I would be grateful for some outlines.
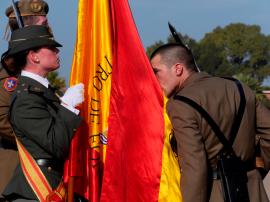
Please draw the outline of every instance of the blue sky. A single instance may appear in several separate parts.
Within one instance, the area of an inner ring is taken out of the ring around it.
[[[231,23],[240,22],[251,25],[255,24],[260,26],[263,34],[270,35],[270,0],[166,0],[129,0],[130,5],[132,10],[135,22],[144,46],[146,47],[152,44],[156,41],[161,40],[165,41],[169,33],[167,22],[169,21],[175,26],[177,30],[184,34],[187,34],[194,39],[199,40],[207,33],[212,31],[215,27],[219,26],[223,27]],[[65,45],[61,50],[61,67],[59,71],[60,75],[69,81],[70,69],[73,55],[73,51],[75,43],[78,0],[46,0],[50,7],[49,16],[49,21],[54,33],[56,40]],[[0,53],[3,53],[7,48],[7,42],[2,39],[4,34],[5,28],[7,23],[7,19],[4,13],[7,6],[10,5],[11,0],[0,0]]]

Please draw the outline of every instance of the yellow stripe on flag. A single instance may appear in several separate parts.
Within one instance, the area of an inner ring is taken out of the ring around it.
[[[78,10],[77,40],[73,58],[73,62],[70,80],[70,86],[79,83],[83,83],[85,88],[85,99],[80,108],[80,114],[86,123],[79,130],[77,135],[87,141],[87,145],[83,144],[83,157],[82,161],[86,164],[82,172],[83,177],[79,178],[84,182],[75,182],[74,188],[76,192],[81,194],[90,201],[95,202],[99,201],[101,189],[101,180],[103,173],[103,166],[105,162],[107,139],[108,122],[110,99],[112,68],[112,37],[110,13],[110,5],[108,0],[99,0],[95,1],[89,0],[80,0]],[[77,162],[80,157],[75,156],[70,158],[70,166],[74,171],[70,176],[77,176],[76,170],[80,170],[79,166]],[[71,145],[71,151],[76,151],[82,144],[79,139],[74,138]]]
[[[175,155],[171,148],[170,143],[170,135],[172,127],[171,123],[166,112],[166,103],[167,101],[165,97],[164,100],[164,104],[165,102],[164,111],[165,133],[164,140],[164,144],[162,156],[162,171],[160,183],[159,202],[181,202],[182,200],[182,196],[180,190],[180,170],[177,157]]]
[[[99,0],[97,1],[80,1],[78,11],[79,9],[78,20],[77,43],[73,60],[73,64],[70,81],[71,85],[83,82],[85,85],[86,98],[81,110],[82,115],[86,121],[89,127],[89,144],[91,148],[95,148],[96,152],[100,152],[100,143],[99,139],[101,134],[105,144],[107,137],[110,91],[111,87],[112,59],[112,43],[110,19],[109,4],[108,0]],[[103,163],[105,160],[105,153],[103,150]]]

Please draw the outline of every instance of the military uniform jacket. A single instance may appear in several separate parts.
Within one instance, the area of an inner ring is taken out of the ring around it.
[[[220,180],[213,180],[208,171],[216,166],[216,159],[219,152],[223,146],[205,119],[194,108],[183,102],[176,100],[171,96],[167,104],[167,112],[172,123],[175,137],[176,137],[179,162],[181,170],[181,178],[180,185],[183,198],[183,202],[223,202],[222,192]],[[194,73],[183,83],[182,87],[177,90],[176,94],[190,98],[204,108],[219,126],[224,135],[229,138],[231,128],[239,106],[240,98],[239,92],[236,85],[233,81],[216,77],[212,77],[205,73]],[[260,142],[264,161],[267,168],[270,168],[270,113],[266,108],[258,103],[251,89],[244,85],[243,86],[246,99],[246,107],[241,124],[233,145],[233,148],[237,155],[244,161],[253,160],[255,156],[255,143],[256,135],[260,138]],[[263,202],[268,201],[262,182],[261,177],[256,169],[248,171],[248,186],[250,202]]]
[[[10,105],[11,95],[13,91],[14,91],[17,84],[16,81],[17,80],[15,77],[11,77],[1,65],[0,66],[0,135],[1,137],[11,141],[14,143],[15,143],[15,141],[10,123],[8,118],[8,114]],[[13,80],[16,83],[12,83]]]
[[[21,142],[34,159],[49,159],[62,164],[68,155],[70,143],[72,139],[74,132],[81,122],[81,118],[61,105],[58,99],[50,88],[47,88],[38,82],[28,77],[22,76],[19,79],[19,83],[16,92],[13,96],[14,96],[10,114],[10,119],[16,135]],[[24,176],[24,175],[20,165],[16,169],[13,178],[6,188],[3,195],[8,196],[15,194],[30,199],[37,199],[35,195]],[[53,189],[57,187],[64,173],[39,166]]]
[[[5,187],[11,178],[14,171],[18,163],[18,157],[15,140],[9,120],[8,115],[10,105],[11,95],[15,89],[17,84],[17,80],[15,77],[11,77],[0,64],[0,198],[2,197],[1,195]]]

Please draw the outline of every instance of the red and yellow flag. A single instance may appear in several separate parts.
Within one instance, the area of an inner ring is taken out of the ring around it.
[[[164,119],[164,101],[163,96],[140,40],[127,0],[111,0],[111,5],[113,28],[113,68],[111,98],[109,121],[108,143],[102,190],[101,201],[127,201],[131,202],[146,201],[181,201],[179,185],[179,179],[180,173],[176,158],[170,149],[169,140],[170,126],[168,119]]]
[[[103,201],[131,202],[146,201],[181,201],[179,179],[180,173],[177,160],[170,149],[169,142],[170,125],[168,119],[164,117],[164,100],[161,90],[153,72],[140,40],[127,0],[79,0],[77,40],[71,76],[71,85],[81,82],[85,84],[85,101],[81,107],[81,114],[86,122],[79,130],[73,140],[70,155],[68,176],[76,176],[74,187],[76,192],[84,196],[92,202]]]
[[[85,86],[85,100],[81,107],[81,116],[85,119],[85,124],[80,128],[72,142],[69,163],[69,171],[68,175],[75,177],[74,190],[92,202],[99,201],[101,186],[101,182],[106,151],[109,109],[112,69],[112,40],[111,27],[110,8],[108,0],[80,0],[78,8],[78,16],[77,39],[70,81],[71,85],[82,82]]]

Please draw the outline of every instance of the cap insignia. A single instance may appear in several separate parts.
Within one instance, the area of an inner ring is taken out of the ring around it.
[[[33,1],[30,5],[31,11],[34,11],[32,12],[37,13],[41,11],[42,9],[42,5],[39,3],[34,1],[34,3]]]

